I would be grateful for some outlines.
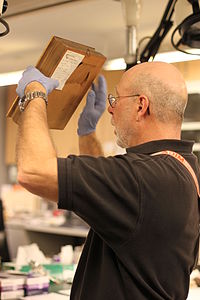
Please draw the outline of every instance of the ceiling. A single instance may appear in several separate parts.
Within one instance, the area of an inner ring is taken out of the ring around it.
[[[54,35],[58,36],[93,47],[108,58],[124,57],[126,53],[126,26],[121,4],[120,0],[73,0],[69,1],[49,0],[8,0],[8,8],[3,17],[9,25],[10,31],[8,35],[0,38],[0,73],[21,70],[31,64],[35,65],[42,53],[50,38]],[[142,8],[137,30],[137,39],[139,40],[145,36],[152,35],[158,26],[167,4],[169,0],[141,0]],[[172,49],[170,43],[169,38],[166,38],[162,45],[161,50],[167,50]],[[4,28],[0,25],[0,32]]]

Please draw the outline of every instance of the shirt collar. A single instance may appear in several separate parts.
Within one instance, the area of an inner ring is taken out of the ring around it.
[[[160,151],[165,150],[169,150],[177,152],[192,152],[192,148],[194,143],[193,141],[187,141],[171,139],[166,139],[162,140],[158,140],[149,142],[132,147],[126,149],[127,153],[132,153],[151,154]]]

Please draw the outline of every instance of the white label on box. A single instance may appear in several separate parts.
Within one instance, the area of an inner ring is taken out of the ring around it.
[[[59,85],[57,89],[60,90],[62,90],[67,80],[76,68],[81,62],[85,56],[79,53],[74,52],[69,50],[67,50],[57,67],[51,77],[51,78],[56,79],[59,81]]]

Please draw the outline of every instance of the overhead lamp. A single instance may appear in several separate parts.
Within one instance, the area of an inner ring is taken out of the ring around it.
[[[176,11],[176,17],[179,25],[175,28],[172,34],[171,38],[171,42],[173,46],[176,50],[182,51],[189,54],[191,53],[190,49],[188,50],[183,49],[182,46],[186,46],[191,48],[195,48],[199,50],[197,53],[200,54],[200,13],[199,0],[188,0],[183,7],[183,2],[179,1],[178,2],[176,6],[179,8]],[[192,13],[183,20],[180,22],[178,21],[182,19],[183,12],[183,8],[184,8],[188,15],[191,9],[191,5],[192,7]],[[175,39],[175,35],[178,39],[176,37],[176,42]]]
[[[170,62],[186,61],[191,60],[200,59],[198,58],[200,47],[200,15],[199,0],[168,0],[168,2],[158,27],[151,37],[143,37],[136,46],[137,35],[137,25],[140,18],[141,0],[121,0],[123,12],[125,17],[127,32],[127,53],[123,59],[119,59],[112,61],[108,61],[105,65],[105,69],[124,69],[124,60],[126,64],[125,70],[139,63],[156,60]],[[188,53],[188,58],[179,53],[173,52],[156,55],[158,52],[161,44],[163,40],[172,27],[174,22],[172,18],[174,13],[177,2],[181,5],[179,8],[180,12],[179,17],[182,16],[182,7],[191,8],[192,5],[192,13],[181,22],[175,29],[171,37],[172,46],[177,50]],[[142,50],[141,45],[147,38],[150,40],[148,42]],[[180,39],[175,43],[175,33],[179,33]],[[195,54],[192,52],[193,48],[199,49],[194,57],[191,56]],[[190,47],[189,51],[184,50],[185,47]]]
[[[0,86],[5,86],[17,84],[22,76],[23,70],[21,70],[19,71],[14,72],[2,73],[0,75]]]

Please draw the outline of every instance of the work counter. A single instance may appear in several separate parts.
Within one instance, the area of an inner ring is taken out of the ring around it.
[[[88,233],[89,227],[81,225],[76,225],[66,222],[61,225],[50,225],[47,223],[38,222],[38,220],[33,218],[29,220],[23,220],[15,218],[15,219],[7,221],[5,225],[6,227],[6,232],[7,240],[10,254],[12,261],[16,257],[18,246],[28,245],[32,243],[37,243],[41,251],[43,251],[47,256],[51,256],[57,253],[59,253],[61,246],[67,245],[78,246],[83,244]]]

